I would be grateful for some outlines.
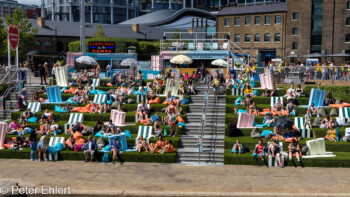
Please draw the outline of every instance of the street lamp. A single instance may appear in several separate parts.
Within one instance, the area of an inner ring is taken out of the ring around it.
[[[85,0],[80,0],[80,50],[83,54],[85,51]]]

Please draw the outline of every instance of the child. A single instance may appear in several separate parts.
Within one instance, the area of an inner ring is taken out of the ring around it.
[[[307,110],[307,113],[305,115],[305,119],[304,128],[306,128],[307,124],[311,130],[312,129],[311,118],[312,114],[311,116],[310,110]]]
[[[31,161],[36,161],[37,159],[37,144],[35,139],[34,141],[30,143],[31,155],[30,157]]]

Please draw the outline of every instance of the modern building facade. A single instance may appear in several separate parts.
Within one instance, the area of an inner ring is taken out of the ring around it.
[[[271,57],[279,57],[286,60],[286,56],[295,55],[299,56],[314,53],[321,53],[325,55],[344,53],[350,54],[350,0],[291,0],[285,3],[276,3],[261,5],[241,6],[226,8],[219,12],[217,18],[217,32],[227,31],[231,33],[230,40],[255,56],[261,55]],[[268,18],[270,24],[265,24]],[[240,24],[237,24],[239,19]],[[260,43],[259,40],[259,33],[260,35]],[[271,53],[264,52],[271,51]],[[260,24],[256,22],[258,20]]]
[[[5,17],[7,15],[12,15],[16,7],[18,7],[22,9],[22,10],[27,12],[27,10],[34,10],[39,7],[35,5],[30,5],[17,3],[19,2],[15,0],[0,0],[0,17]]]

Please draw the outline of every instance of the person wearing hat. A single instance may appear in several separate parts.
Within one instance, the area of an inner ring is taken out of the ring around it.
[[[272,116],[270,112],[266,112],[266,115],[264,117],[263,124],[267,124],[269,128],[271,125],[271,124],[275,123],[275,117]]]

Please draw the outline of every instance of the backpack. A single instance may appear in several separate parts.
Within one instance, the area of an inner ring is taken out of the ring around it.
[[[309,148],[306,144],[302,149],[302,155],[306,155],[309,149]]]

